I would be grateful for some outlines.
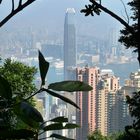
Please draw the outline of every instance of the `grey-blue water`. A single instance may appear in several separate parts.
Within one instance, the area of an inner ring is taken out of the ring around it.
[[[139,66],[138,62],[130,62],[132,63],[117,64],[110,64],[103,66],[98,66],[102,69],[112,69],[115,75],[115,76],[120,77],[120,83],[122,87],[124,83],[125,78],[126,79],[129,79],[129,76],[131,72],[135,72],[138,71],[139,67]]]
[[[124,81],[125,79],[129,79],[130,73],[133,72],[134,72],[138,71],[139,67],[139,66],[138,62],[130,62],[132,63],[117,64],[100,65],[98,67],[101,69],[109,69],[113,70],[115,76],[120,78],[120,85],[122,86],[124,85]],[[62,70],[61,74],[58,75],[56,70],[55,67],[51,67],[49,70],[48,75],[47,73],[47,78],[49,83],[61,81],[63,80],[63,70]]]

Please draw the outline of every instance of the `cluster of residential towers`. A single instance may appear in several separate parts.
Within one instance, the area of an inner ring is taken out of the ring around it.
[[[140,72],[131,73],[129,80],[126,80],[124,87],[120,87],[119,78],[115,76],[112,70],[100,70],[100,68],[94,66],[92,67],[84,66],[86,67],[78,67],[76,60],[76,42],[75,27],[74,18],[75,12],[73,8],[69,8],[66,12],[65,22],[64,29],[64,80],[78,80],[87,83],[93,87],[93,90],[89,92],[80,92],[76,94],[71,94],[71,97],[66,92],[65,96],[69,97],[76,102],[80,109],[80,110],[69,109],[73,107],[68,105],[68,115],[71,119],[75,112],[76,119],[76,123],[82,127],[76,130],[76,133],[72,132],[70,137],[76,137],[77,140],[87,140],[87,135],[91,133],[95,130],[100,130],[103,135],[107,135],[115,132],[124,130],[124,127],[132,122],[132,119],[129,114],[128,106],[126,103],[126,95],[132,96],[132,93],[139,90],[140,84]]]

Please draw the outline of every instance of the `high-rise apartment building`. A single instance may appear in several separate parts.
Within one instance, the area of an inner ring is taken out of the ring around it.
[[[125,126],[130,125],[132,124],[133,120],[134,119],[130,116],[128,104],[126,102],[126,97],[127,95],[132,96],[132,93],[135,92],[136,92],[136,88],[134,87],[128,86],[124,86],[118,91],[117,98],[117,104],[116,102],[117,110],[118,114],[117,114],[119,118],[119,120],[117,124],[118,124],[118,126],[116,130],[117,131],[124,131],[125,127]]]
[[[119,91],[118,102],[119,108],[118,106],[120,117],[119,115],[120,120],[118,124],[119,124],[119,130],[123,130],[125,126],[132,124],[133,120],[134,119],[130,116],[128,104],[126,102],[126,97],[128,94],[131,98],[132,97],[134,92],[140,91],[140,72],[139,70],[135,72],[131,72],[130,77],[130,79],[125,80],[125,86],[123,86]]]
[[[65,18],[64,29],[64,79],[66,80],[70,80],[71,78],[72,77],[68,74],[71,72],[72,67],[75,67],[76,65],[76,36],[75,21],[75,12],[74,8],[68,8],[66,12]]]
[[[80,125],[82,127],[78,129],[77,130],[76,135],[76,139],[79,140],[85,140],[87,139],[87,135],[91,132],[95,130],[96,126],[96,95],[97,85],[99,78],[98,80],[99,72],[99,68],[95,67],[91,68],[87,67],[83,68],[77,68],[76,71],[77,80],[82,81],[92,86],[93,88],[93,90],[88,92],[80,92],[77,94],[76,101],[77,104],[80,108],[80,110],[77,110],[76,115],[76,123]]]
[[[132,86],[136,88],[140,88],[140,70],[136,71],[138,72],[133,72],[130,74],[130,78],[131,84],[130,86]]]
[[[97,114],[96,119],[97,123],[96,128],[101,131],[102,134],[105,135],[109,134],[110,131],[115,130],[117,125],[118,119],[117,114],[118,114],[116,105],[116,101],[117,93],[120,87],[119,86],[119,78],[118,78],[111,74],[114,74],[112,73],[101,73],[100,80],[98,86],[97,96],[97,100],[96,104],[97,106],[96,110],[97,110],[96,116]]]
[[[97,129],[99,129],[102,133],[103,135],[107,135],[115,132],[124,131],[125,127],[126,126],[132,124],[133,120],[129,113],[129,108],[127,103],[126,102],[126,95],[133,96],[133,92],[136,92],[140,90],[140,71],[138,71],[130,74],[130,79],[129,79],[125,81],[125,86],[124,86],[120,88],[119,85],[119,78],[116,77],[110,73],[111,74],[103,74],[103,76],[101,72],[100,80],[98,86],[96,107],[97,113],[96,119],[97,121]]]
[[[77,94],[77,98],[76,100],[81,109],[80,111],[77,111],[76,118],[78,124],[80,124],[81,128],[77,129],[76,138],[78,140],[85,140],[87,139],[87,135],[94,131],[96,129],[100,130],[103,135],[106,135],[113,131],[115,131],[118,127],[117,122],[118,124],[119,118],[117,114],[118,114],[118,106],[116,106],[117,98],[117,94],[120,87],[119,84],[119,78],[114,76],[114,75],[113,71],[109,70],[98,70],[100,69],[96,67],[90,68],[87,67],[83,68],[77,68],[76,71],[77,79],[79,80],[87,83],[93,87],[93,90],[89,92],[80,92]]]
[[[133,92],[136,92],[140,90],[140,71],[134,72],[130,74],[130,79],[126,80],[125,84],[126,85],[121,88],[119,82],[120,84],[119,78],[114,75],[113,71],[108,69],[106,70],[98,70],[100,69],[96,67],[92,68],[86,67],[84,68],[77,68],[76,70],[77,80],[83,81],[84,82],[92,86],[93,90],[89,92],[80,92],[78,93],[76,98],[76,102],[82,110],[78,111],[77,109],[76,118],[76,123],[80,124],[81,128],[77,129],[76,135],[76,139],[79,140],[85,140],[87,139],[87,135],[89,134],[96,129],[102,131],[100,132],[104,135],[108,135],[115,132],[124,131],[125,127],[126,126],[132,124],[133,118],[130,116],[129,111],[128,105],[126,102],[126,95],[133,96]]]

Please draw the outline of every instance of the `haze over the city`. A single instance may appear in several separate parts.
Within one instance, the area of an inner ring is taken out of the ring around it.
[[[32,4],[19,13],[7,23],[5,24],[4,29],[4,30],[8,29],[5,27],[16,28],[22,27],[25,28],[30,27],[34,28],[47,29],[48,35],[49,36],[50,34],[54,34],[58,36],[63,36],[63,32],[64,18],[65,12],[68,7],[72,7],[75,9],[76,13],[76,18],[77,34],[83,35],[90,35],[94,37],[104,38],[104,37],[110,28],[117,28],[118,32],[121,26],[118,22],[108,15],[103,12],[102,12],[100,16],[95,15],[94,17],[88,16],[90,17],[85,17],[84,14],[80,13],[80,10],[86,6],[84,5],[89,3],[89,1],[87,0],[56,0],[37,0]],[[120,0],[116,0],[111,2],[109,1],[103,0],[102,3],[110,9],[112,9],[122,17],[126,17],[126,14],[125,14],[123,5]],[[7,0],[8,1],[4,1],[2,6],[0,10],[1,15],[4,15],[8,14],[9,10],[11,7],[11,3]],[[126,4],[128,0],[125,0],[124,3]],[[127,5],[126,8],[130,8]]]

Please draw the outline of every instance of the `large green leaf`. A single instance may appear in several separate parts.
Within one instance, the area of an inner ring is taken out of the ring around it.
[[[44,131],[59,130],[62,130],[64,128],[62,123],[55,123],[48,125],[43,128]]]
[[[43,122],[43,118],[39,111],[29,104],[30,103],[24,102],[19,103],[21,104],[16,105],[15,110],[14,110],[17,116],[21,118],[20,119],[30,126],[34,128],[38,128],[39,126],[39,122]]]
[[[57,117],[53,119],[49,120],[49,121],[56,122],[68,122],[68,118],[67,118],[63,116],[59,116],[61,117]]]
[[[41,52],[39,50],[39,58],[38,56],[39,62],[39,66],[41,78],[42,81],[41,86],[44,85],[45,85],[45,78],[48,71],[49,66],[49,62],[47,62]]]
[[[54,138],[64,140],[75,140],[73,139],[62,136],[58,134],[53,133],[53,134],[50,135],[50,138]]]
[[[88,91],[92,90],[92,87],[89,85],[83,82],[79,81],[61,81],[63,82],[58,82],[50,84],[48,87],[50,89],[52,89],[58,91],[66,91],[70,92],[79,91]]]
[[[74,129],[79,127],[79,125],[71,123],[66,123],[68,124],[63,125],[63,123],[58,122],[56,123],[55,123],[48,125],[43,128],[44,131],[59,130],[66,129]]]
[[[73,129],[79,127],[79,125],[71,123],[67,123],[64,127],[64,129]]]
[[[37,134],[31,130],[21,129],[19,130],[1,130],[0,133],[0,139],[22,139],[35,138],[33,137]]]
[[[40,125],[40,129],[42,129],[47,122],[58,122],[59,123],[68,122],[68,118],[64,117],[65,116],[62,116],[54,118],[53,119],[45,121]]]
[[[12,98],[12,92],[9,82],[1,76],[0,77],[0,96],[9,100],[10,99]]]
[[[55,93],[55,92],[48,89],[43,88],[42,90],[45,91],[51,95],[60,99],[74,106],[79,109],[80,109],[77,104],[72,101],[69,99],[57,93]]]

